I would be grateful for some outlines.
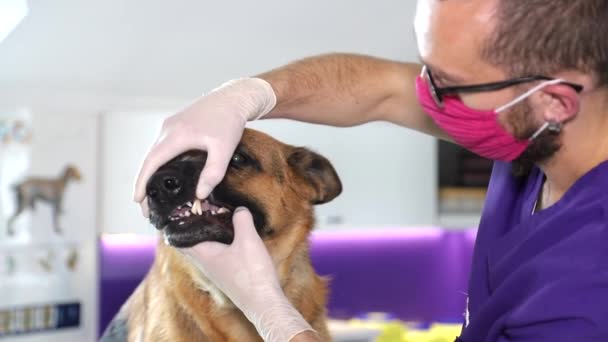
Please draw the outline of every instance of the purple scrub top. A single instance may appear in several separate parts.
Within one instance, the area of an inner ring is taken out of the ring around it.
[[[528,177],[516,178],[511,174],[511,163],[495,162],[477,237],[469,285],[468,302],[462,334],[457,340],[462,342],[595,341],[608,342],[608,160],[596,167],[579,179],[558,202],[546,209],[532,213],[544,179],[542,172],[536,167]]]

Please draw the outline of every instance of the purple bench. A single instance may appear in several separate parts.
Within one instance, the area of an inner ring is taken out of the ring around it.
[[[314,232],[311,239],[311,254],[313,265],[319,274],[331,276],[328,310],[331,318],[349,318],[368,312],[388,312],[403,320],[426,322],[460,322],[465,307],[467,283],[475,235],[475,230],[451,231],[429,228],[411,228],[343,231],[322,231]],[[101,245],[100,328],[102,332],[113,316],[146,274],[154,258],[156,238],[148,236],[111,235],[102,237]]]

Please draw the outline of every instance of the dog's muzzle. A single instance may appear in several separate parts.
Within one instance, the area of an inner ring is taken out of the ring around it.
[[[227,243],[232,242],[233,232],[231,220],[232,207],[215,200],[212,193],[206,200],[200,200],[195,197],[195,189],[202,166],[200,161],[178,161],[168,163],[155,172],[147,184],[146,192],[150,209],[150,221],[158,229],[163,231],[167,243],[179,247],[189,246],[204,241],[217,241]]]

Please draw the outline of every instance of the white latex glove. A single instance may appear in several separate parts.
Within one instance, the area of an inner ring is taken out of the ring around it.
[[[246,208],[237,208],[233,217],[235,235],[233,243],[229,245],[215,242],[204,242],[193,247],[181,250],[197,261],[200,269],[245,315],[255,326],[258,332],[264,341],[277,342],[286,342],[301,332],[314,330],[291,304],[282,291],[274,264],[264,244],[256,231],[251,214]]]
[[[276,96],[270,84],[264,80],[257,78],[243,78],[230,81],[215,89],[207,95],[202,97],[182,111],[166,119],[163,124],[162,129],[157,140],[149,151],[140,170],[134,189],[134,200],[142,205],[143,216],[148,216],[148,211],[145,191],[148,180],[158,168],[181,153],[191,149],[199,149],[207,151],[207,161],[198,181],[196,196],[201,199],[206,198],[217,184],[223,179],[229,162],[240,139],[247,121],[258,119],[272,110],[276,104]]]

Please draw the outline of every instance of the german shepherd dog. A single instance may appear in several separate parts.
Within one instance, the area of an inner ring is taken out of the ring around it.
[[[195,189],[199,174],[205,163],[206,153],[202,151],[189,151],[177,157],[160,168],[151,178],[147,186],[151,222],[163,235],[157,247],[155,260],[150,271],[108,327],[101,341],[236,341],[241,342],[262,340],[251,323],[199,270],[191,260],[174,247],[189,247],[204,241],[216,241],[230,245],[233,239],[232,212],[237,206],[245,206],[251,211],[257,231],[275,263],[282,287],[288,299],[325,341],[331,340],[326,325],[326,280],[316,274],[310,262],[308,238],[314,223],[313,205],[328,202],[340,194],[342,187],[339,177],[327,159],[307,149],[284,144],[263,133],[246,129],[223,180],[204,201],[195,200]]]

